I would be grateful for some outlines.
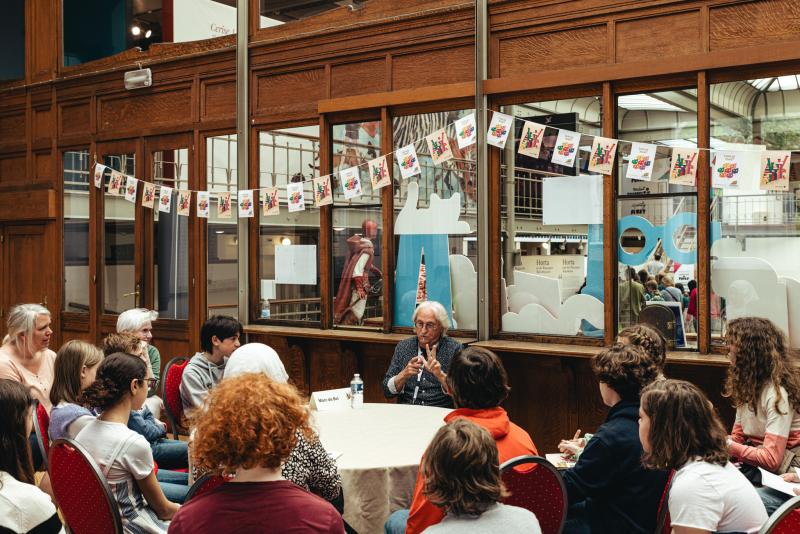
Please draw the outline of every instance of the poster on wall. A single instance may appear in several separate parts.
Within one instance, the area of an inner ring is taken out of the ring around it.
[[[581,134],[572,131],[564,130],[559,130],[555,145],[555,149],[552,156],[552,162],[558,165],[562,165],[570,167],[574,167],[576,158],[577,157]]]
[[[764,151],[761,156],[760,171],[760,189],[774,191],[788,191],[790,179],[791,151]]]
[[[288,183],[286,188],[287,192],[287,196],[288,212],[294,212],[303,211],[305,207],[304,191],[302,182]]]
[[[197,213],[197,217],[204,218],[208,218],[210,210],[209,208],[210,204],[210,196],[209,192],[205,191],[197,191],[197,202],[196,207]]]
[[[349,200],[355,198],[362,196],[362,190],[360,178],[360,171],[358,167],[350,167],[340,172],[340,179],[345,198]]]
[[[626,172],[626,178],[633,180],[651,181],[653,168],[656,156],[656,145],[646,143],[634,142],[632,145]]]
[[[597,173],[606,175],[610,175],[612,172],[616,154],[617,140],[596,136],[593,141],[588,167],[589,172]]]
[[[687,148],[673,148],[670,167],[669,182],[671,184],[695,187],[696,185],[697,164],[699,152],[697,149]]]
[[[543,125],[528,121],[525,121],[522,128],[518,149],[519,154],[533,158],[539,158],[544,137],[545,126]]]
[[[470,114],[455,121],[455,127],[458,146],[461,150],[476,143],[476,123],[474,114]]]
[[[741,168],[740,153],[735,151],[726,150],[712,151],[712,188],[727,188],[738,187]]]
[[[514,120],[512,116],[498,112],[494,112],[490,123],[486,138],[488,144],[503,149],[513,125]]]

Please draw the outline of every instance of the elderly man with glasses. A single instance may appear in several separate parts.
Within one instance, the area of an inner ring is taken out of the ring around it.
[[[446,335],[450,324],[447,312],[440,303],[433,301],[424,301],[417,307],[412,317],[416,336],[401,341],[396,347],[391,363],[383,381],[384,395],[388,398],[398,397],[398,403],[453,408],[452,400],[442,389],[451,358],[462,345]]]

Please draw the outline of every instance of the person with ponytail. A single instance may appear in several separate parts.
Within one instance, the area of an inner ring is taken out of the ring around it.
[[[34,485],[34,470],[28,437],[31,433],[32,421],[31,405],[32,397],[27,388],[18,382],[6,379],[0,379],[0,532],[34,532],[38,534],[50,534],[63,533],[62,525],[50,497]]]
[[[87,423],[94,419],[95,414],[88,409],[78,404],[77,400],[81,392],[94,382],[97,370],[103,358],[103,353],[95,346],[84,341],[72,340],[64,344],[58,351],[55,363],[54,380],[49,396],[53,406],[50,415],[49,435],[51,440],[63,438],[73,439]]]
[[[100,411],[100,415],[81,430],[74,439],[85,448],[98,464],[109,484],[119,506],[124,532],[134,534],[145,533],[160,534],[167,532],[168,522],[180,507],[167,499],[156,478],[151,447],[145,438],[127,427],[131,410],[141,409],[147,396],[148,386],[147,366],[140,358],[122,353],[115,353],[106,357],[100,365],[95,382],[84,391],[79,400],[83,405],[95,407]]]

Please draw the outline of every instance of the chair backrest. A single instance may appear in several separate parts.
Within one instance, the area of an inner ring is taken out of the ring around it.
[[[669,512],[669,493],[675,472],[674,468],[668,473],[668,478],[663,491],[659,505],[657,516],[657,521],[655,534],[667,533],[671,532],[671,524]]]
[[[45,468],[48,469],[48,458],[50,446],[48,433],[50,418],[45,408],[38,400],[34,400],[33,409],[33,424],[39,448],[42,454]]]
[[[58,439],[51,444],[49,459],[49,473],[53,491],[62,515],[72,534],[121,534],[123,530],[118,506],[100,469],[90,455],[75,441],[68,439]]]
[[[670,307],[660,304],[650,304],[641,309],[639,316],[639,322],[651,326],[663,335],[668,344],[668,348],[675,348],[676,330],[675,315]]]
[[[178,439],[178,432],[185,429],[182,424],[184,414],[180,394],[180,386],[183,374],[189,359],[185,357],[175,357],[168,362],[165,367],[162,378],[162,397],[164,404],[167,417],[172,427],[174,439]]]
[[[227,479],[223,476],[210,473],[206,473],[194,482],[186,494],[184,502],[187,502],[194,497],[197,497],[204,494],[225,483]]]
[[[800,497],[794,497],[785,503],[772,514],[768,520],[762,527],[758,534],[795,534],[800,532]]]
[[[558,471],[552,464],[542,457],[526,455],[511,459],[503,463],[500,468],[503,483],[510,495],[501,501],[505,504],[521,507],[527,509],[535,514],[539,522],[543,534],[560,534],[563,528],[567,512],[567,498],[566,489],[562,478]]]

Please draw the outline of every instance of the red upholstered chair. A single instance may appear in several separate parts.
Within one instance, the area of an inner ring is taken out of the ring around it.
[[[49,474],[54,494],[62,515],[72,534],[122,534],[123,530],[119,509],[108,485],[98,466],[88,453],[75,441],[67,439],[58,439],[51,444],[49,458]]]
[[[552,464],[542,457],[526,455],[511,459],[503,463],[500,467],[503,484],[510,494],[502,503],[524,508],[534,513],[538,520],[543,534],[560,534],[563,528],[567,512],[567,500],[566,489],[562,478],[558,471]]]
[[[38,400],[34,400],[33,409],[33,424],[35,433],[37,438],[37,442],[43,458],[45,469],[48,469],[48,458],[50,446],[48,433],[50,418],[49,420],[49,415],[43,405],[40,404]]]
[[[168,362],[165,367],[162,378],[162,397],[164,404],[167,417],[173,431],[173,439],[178,439],[178,433],[188,435],[188,430],[182,424],[184,416],[182,404],[180,396],[180,386],[183,374],[189,359],[185,357],[175,357]]]
[[[675,471],[674,469],[669,471],[668,479],[666,484],[659,504],[655,534],[667,534],[671,532],[671,526],[668,503],[669,493]]]
[[[800,530],[800,497],[795,497],[785,503],[773,513],[761,529],[758,534],[797,534]]]
[[[188,502],[191,499],[207,493],[226,482],[227,478],[220,475],[216,475],[211,473],[206,473],[193,483],[186,495],[184,502]]]

